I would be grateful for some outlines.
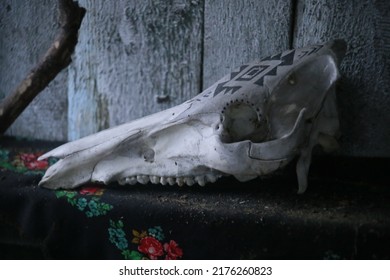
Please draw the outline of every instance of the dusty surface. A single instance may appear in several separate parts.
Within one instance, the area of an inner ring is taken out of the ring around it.
[[[115,208],[111,213],[113,217],[126,217],[134,225],[143,223],[161,225],[170,229],[186,250],[186,259],[234,259],[238,258],[279,259],[390,259],[390,180],[389,159],[372,159],[329,157],[314,158],[309,177],[309,188],[305,194],[297,195],[297,183],[293,164],[274,176],[241,183],[229,177],[221,179],[216,183],[201,187],[197,186],[187,187],[152,185],[121,186],[114,184],[105,187],[104,201],[115,202]],[[69,219],[63,211],[65,205],[56,199],[53,191],[36,187],[42,176],[20,175],[3,169],[0,173],[0,197],[15,208],[7,210],[1,209],[0,216],[4,217],[19,207],[30,207],[39,213],[41,221]],[[106,235],[105,229],[99,224],[93,224],[88,220],[82,234],[77,237],[98,234]],[[55,241],[57,252],[50,257],[59,258],[91,258],[87,251],[85,256],[73,255],[66,251],[66,246],[62,247]],[[37,149],[50,149],[52,144],[31,141],[29,145]],[[23,147],[23,142],[3,140],[2,146]],[[54,240],[66,230],[57,225],[57,231],[53,235]],[[13,234],[8,225],[3,223],[3,235],[8,232]],[[80,219],[73,216],[68,225],[80,230],[71,220]],[[37,220],[21,219],[35,226]],[[105,255],[94,255],[93,258],[105,258]],[[6,247],[14,253],[14,247]]]

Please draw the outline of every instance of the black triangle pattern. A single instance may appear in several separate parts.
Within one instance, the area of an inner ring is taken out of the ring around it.
[[[272,69],[266,73],[258,80],[254,83],[260,86],[263,86],[264,84],[264,78],[267,76],[273,76],[277,75],[277,68],[280,66],[285,66],[292,65],[294,61],[295,50],[294,50],[283,56],[281,56],[281,54],[276,55],[268,58],[267,60],[279,60],[282,62],[276,66]]]
[[[254,83],[261,86],[265,85],[264,84],[264,80],[265,76],[275,76],[277,73],[277,66],[275,67],[265,74],[258,80]]]
[[[281,58],[282,63],[278,66],[283,66],[292,65],[294,61],[295,50],[292,51],[286,55]]]
[[[294,60],[295,50],[293,50],[288,53],[284,55],[282,53],[272,56],[263,59],[262,61],[271,60],[275,60],[280,61],[280,64],[279,64],[263,75],[260,79],[255,82],[256,85],[263,86],[264,84],[264,78],[267,76],[273,76],[277,75],[277,68],[280,66],[288,66],[293,64]],[[241,86],[234,86],[232,87],[224,85],[237,76],[240,72],[244,70],[249,65],[242,65],[239,69],[238,71],[232,72],[230,76],[230,80],[222,83],[218,84],[215,90],[213,95],[214,97],[223,91],[224,91],[225,94],[229,92],[232,94],[241,88]]]
[[[224,91],[225,94],[231,91],[231,95],[232,94],[241,88],[241,86],[236,86],[232,87],[226,86],[227,87],[223,86],[234,78],[246,68],[249,66],[247,65],[243,65],[241,66],[240,66],[239,70],[231,73],[230,78],[230,80],[223,82],[219,84],[218,85],[214,92],[214,97],[223,91]]]
[[[239,70],[235,72],[232,72],[230,77],[230,81],[231,80],[235,77],[247,67],[249,66],[247,65],[244,65],[240,66]]]
[[[232,94],[241,88],[241,86],[232,86],[234,87],[227,86],[225,87],[224,85],[229,82],[231,81],[229,79],[228,81],[220,83],[217,87],[214,92],[214,97],[223,91],[226,91],[224,92],[225,94],[228,93],[230,90]]]

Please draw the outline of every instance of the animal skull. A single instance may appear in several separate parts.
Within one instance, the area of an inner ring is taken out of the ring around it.
[[[90,181],[108,183],[117,180],[120,184],[151,183],[187,185],[197,183],[202,186],[209,182],[214,182],[221,176],[232,175],[240,181],[246,181],[275,171],[283,167],[293,159],[298,156],[296,168],[300,194],[307,189],[307,177],[311,159],[312,148],[318,143],[326,149],[332,148],[339,124],[335,100],[335,83],[339,76],[337,67],[345,52],[345,43],[339,39],[323,45],[318,45],[284,52],[240,67],[195,97],[180,105],[63,145],[43,155],[40,159],[51,157],[60,158],[58,162],[49,168],[39,184],[45,187],[70,189]]]

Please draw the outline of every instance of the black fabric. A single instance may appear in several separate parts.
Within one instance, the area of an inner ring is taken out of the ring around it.
[[[390,254],[390,212],[389,159],[367,159],[322,157],[314,159],[310,173],[308,191],[303,195],[298,195],[294,164],[270,178],[257,179],[246,183],[240,183],[232,178],[223,178],[216,183],[201,187],[197,186],[187,187],[152,185],[121,186],[114,184],[107,186],[88,184],[72,191],[55,191],[41,188],[37,186],[48,164],[36,162],[36,156],[60,144],[40,141],[32,141],[3,137],[0,141],[0,258],[9,259],[219,259],[388,259]]]

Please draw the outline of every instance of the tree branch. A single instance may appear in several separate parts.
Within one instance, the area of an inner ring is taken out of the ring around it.
[[[59,0],[59,13],[60,31],[53,43],[47,51],[43,58],[19,85],[14,92],[4,98],[0,104],[0,133],[3,134],[36,96],[56,77],[59,72],[68,66],[71,62],[71,56],[74,51],[78,38],[78,32],[86,10],[78,5],[78,3],[71,0]]]

